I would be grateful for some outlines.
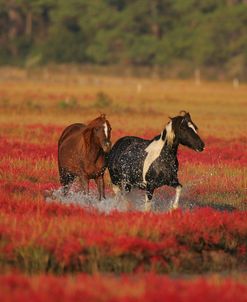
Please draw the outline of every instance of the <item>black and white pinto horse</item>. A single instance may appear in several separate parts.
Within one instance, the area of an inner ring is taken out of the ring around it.
[[[108,168],[115,193],[122,192],[130,192],[132,188],[137,188],[145,190],[145,210],[150,210],[152,197],[155,189],[164,185],[167,185],[175,188],[176,192],[175,198],[170,207],[176,209],[178,206],[179,199],[181,192],[182,186],[179,182],[177,174],[178,170],[178,164],[177,153],[179,144],[184,145],[196,151],[200,152],[204,150],[204,143],[199,136],[197,132],[197,127],[193,122],[189,113],[181,110],[181,115],[171,118],[170,121],[162,132],[151,140],[147,140],[142,138],[131,136],[127,136],[120,139],[115,143],[109,154],[108,161]]]

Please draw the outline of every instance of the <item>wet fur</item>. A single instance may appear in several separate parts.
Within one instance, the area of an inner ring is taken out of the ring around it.
[[[89,190],[89,180],[94,179],[97,185],[99,194],[99,200],[103,196],[105,199],[105,193],[104,174],[106,167],[106,154],[99,143],[95,135],[95,128],[102,127],[104,134],[104,123],[107,123],[110,130],[110,125],[103,115],[101,116],[87,125],[79,123],[73,124],[64,129],[58,142],[58,166],[60,178],[60,182],[64,189],[64,193],[66,194],[75,178],[79,178],[81,186],[81,190],[88,194]]]
[[[108,169],[109,169],[111,180],[114,185],[119,187],[120,191],[129,191],[133,188],[138,188],[146,191],[146,200],[151,201],[155,189],[164,185],[167,185],[176,188],[176,193],[175,202],[177,207],[182,185],[179,182],[177,174],[179,166],[177,156],[177,152],[179,144],[185,145],[195,150],[203,151],[204,144],[196,132],[187,125],[190,123],[197,129],[190,117],[189,113],[186,114],[172,118],[160,135],[156,136],[152,140],[148,140],[137,137],[130,136],[124,137],[118,140],[113,147],[109,155]]]

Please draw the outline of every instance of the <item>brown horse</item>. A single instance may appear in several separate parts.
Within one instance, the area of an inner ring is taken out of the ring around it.
[[[89,180],[94,179],[97,185],[99,196],[99,200],[101,200],[102,196],[105,197],[104,172],[106,168],[106,156],[109,152],[111,148],[111,127],[109,122],[104,115],[102,115],[92,121],[87,125],[79,123],[73,124],[65,128],[58,142],[58,165],[60,178],[60,182],[63,186],[64,194],[67,194],[71,185],[76,177],[79,178],[82,190],[85,194],[89,192]]]

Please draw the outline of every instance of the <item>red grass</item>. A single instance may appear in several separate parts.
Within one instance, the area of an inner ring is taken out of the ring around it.
[[[26,271],[44,271],[48,269],[52,271],[126,271],[143,270],[166,271],[215,270],[238,265],[246,255],[246,240],[247,236],[246,217],[246,212],[221,213],[210,209],[204,209],[184,212],[178,211],[171,213],[142,213],[138,212],[120,213],[115,212],[109,215],[100,214],[96,212],[88,212],[78,207],[47,204],[44,200],[43,194],[44,190],[58,187],[58,177],[56,160],[57,152],[57,140],[61,131],[60,127],[33,125],[16,129],[11,126],[3,128],[3,134],[0,138],[0,167],[1,171],[0,186],[1,199],[0,204],[0,230],[1,240],[0,257],[7,266],[18,267]],[[236,140],[223,140],[210,137],[206,141],[206,151],[202,153],[197,153],[184,148],[180,150],[179,157],[181,166],[189,165],[195,169],[200,165],[200,169],[206,169],[210,166],[226,167],[240,169],[246,164],[247,153],[246,148],[247,140],[243,138]],[[205,184],[198,184],[192,189],[195,194],[204,195],[208,186],[212,190],[223,193],[225,186],[217,187],[213,181]],[[225,182],[230,190],[237,190],[242,186],[237,179],[231,187],[228,178]],[[40,264],[35,268],[38,253]],[[151,133],[147,133],[143,136],[153,137]]]
[[[218,276],[181,280],[187,274],[219,271],[225,273],[239,269],[246,272],[247,262],[247,211],[221,212],[208,208],[183,211],[178,210],[171,213],[113,212],[107,215],[92,209],[86,209],[73,205],[68,206],[57,203],[47,203],[44,199],[44,191],[59,187],[57,164],[57,141],[63,129],[61,126],[37,124],[23,126],[18,124],[2,124],[0,131],[0,301],[48,301],[185,301],[247,301],[246,274],[234,275],[226,279]],[[179,148],[179,156],[180,168],[179,177],[184,186],[180,203],[213,204],[215,197],[219,205],[235,205],[239,209],[246,209],[246,187],[247,141],[246,137],[235,137],[244,132],[239,125],[244,123],[243,113],[231,115],[220,112],[223,103],[232,106],[232,93],[225,103],[226,95],[216,94],[217,104],[213,101],[211,92],[201,95],[205,85],[198,88],[197,95],[192,95],[192,102],[197,101],[192,107],[201,116],[197,100],[202,98],[218,115],[209,125],[207,112],[201,119],[207,134],[213,133],[227,137],[227,133],[233,133],[235,138],[220,139],[215,137],[203,137],[207,146],[204,152],[198,153],[183,147]],[[40,87],[33,89],[33,84],[21,86],[7,85],[5,91],[0,92],[7,105],[1,109],[5,115],[2,120],[8,121],[8,112],[23,113],[26,119],[20,122],[25,124],[31,116],[41,110],[41,117],[44,123],[52,119],[59,112],[59,123],[79,118],[84,109],[72,109],[70,115],[59,106],[61,101],[73,96],[80,101],[88,100],[87,116],[96,110],[91,110],[98,88],[82,92],[81,87],[77,88],[77,94],[72,87],[70,92],[57,86],[59,94],[53,92],[55,87],[46,91]],[[176,98],[177,83],[171,91],[171,100],[167,89],[163,85],[159,95],[136,96],[129,92],[114,95],[114,90],[108,92],[119,105],[120,110],[126,108],[129,103],[120,104],[122,99],[132,104],[133,98],[138,102],[138,110],[128,111],[119,115],[117,111],[112,115],[114,123],[127,130],[113,129],[113,142],[124,135],[136,135],[150,139],[159,133],[161,129],[139,133],[150,122],[153,130],[156,124],[153,119],[159,118],[167,98],[167,106],[174,109],[180,107],[181,90]],[[163,102],[153,111],[148,109],[147,102],[157,97]],[[172,279],[155,273],[177,273],[178,279]],[[192,103],[184,86],[180,84],[185,98],[185,102]],[[166,187],[160,191],[161,199],[170,192]],[[227,126],[221,127],[219,119],[226,117]],[[32,276],[22,275],[21,272],[42,274]],[[114,272],[118,275],[104,275],[100,272]],[[157,92],[151,84],[150,93]],[[34,105],[41,104],[36,109],[31,107],[34,100]],[[90,275],[81,274],[81,272],[98,273]],[[20,114],[11,117],[14,122],[15,116],[20,120]],[[127,127],[120,125],[126,121]],[[64,274],[59,277],[51,274]],[[234,90],[234,101],[237,94]]]
[[[113,276],[97,275],[90,276],[82,274],[75,277],[58,277],[47,275],[29,277],[19,274],[15,275],[10,275],[0,276],[0,300],[3,302],[40,301],[38,302],[62,301],[85,301],[89,302],[100,301],[124,302],[145,301],[149,302],[162,301],[185,302],[196,301],[200,302],[204,301],[206,302],[213,301],[230,302],[234,301],[243,302],[247,302],[247,286],[242,282],[229,279],[222,279],[216,276],[210,278],[200,278],[189,280],[181,280],[171,279],[167,277],[150,274],[130,276],[122,276],[118,278]]]
[[[57,141],[62,129],[61,127],[51,126],[31,125],[23,128],[25,140],[11,137],[5,135],[0,137],[0,156],[2,157],[7,155],[11,157],[21,159],[29,158],[32,159],[47,159],[49,158],[56,159],[57,153]],[[247,164],[247,139],[244,137],[238,139],[226,140],[213,137],[209,137],[205,139],[206,147],[205,151],[201,153],[197,153],[187,148],[180,147],[179,158],[181,162],[190,162],[191,164],[195,164],[199,163],[211,165],[217,165],[221,164],[242,166]],[[116,130],[114,134],[115,138],[119,138],[127,134],[119,130]],[[153,133],[146,133],[140,136],[150,139],[156,134],[152,132]],[[7,131],[11,131],[9,127]],[[35,139],[35,143],[31,142]]]
[[[94,264],[99,270],[108,271],[116,271],[116,262],[120,270],[132,271],[138,269],[161,271],[179,270],[188,269],[188,264],[193,260],[193,255],[202,257],[199,261],[200,265],[199,270],[208,270],[211,263],[221,266],[232,266],[231,262],[225,263],[226,259],[234,257],[236,262],[242,261],[247,255],[246,239],[247,235],[246,212],[222,213],[208,208],[184,212],[179,211],[161,214],[132,212],[122,213],[116,212],[106,215],[95,212],[88,212],[80,208],[64,206],[57,204],[48,204],[44,202],[21,201],[9,200],[7,196],[3,196],[1,203],[0,228],[0,234],[2,241],[0,253],[2,258],[9,264],[12,260],[16,266],[21,265],[20,254],[28,266],[23,269],[28,270],[32,267],[36,251],[43,251],[42,254],[47,260],[39,270],[43,271],[47,269],[57,270],[83,270],[90,271]],[[218,254],[216,261],[210,252]],[[53,264],[48,264],[48,259],[53,259]],[[23,256],[23,249],[27,250]],[[207,253],[211,255],[204,258]],[[129,257],[129,263],[125,263]],[[53,269],[52,265],[58,268]]]
[[[193,164],[200,164],[216,166],[218,165],[239,166],[239,167],[247,165],[247,138],[242,137],[238,139],[230,140],[217,139],[212,137],[207,137],[209,138],[205,139],[206,149],[201,153],[194,152],[186,148],[181,148],[179,154],[179,158],[181,161],[181,163],[186,162]]]

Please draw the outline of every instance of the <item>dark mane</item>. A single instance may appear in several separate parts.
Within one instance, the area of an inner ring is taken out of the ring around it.
[[[152,140],[151,138],[150,143],[156,140],[159,140],[161,136],[162,135],[162,140],[163,138],[163,134],[159,134],[160,135],[156,135]]]
[[[175,137],[178,132],[182,122],[185,121],[188,123],[188,122],[192,124],[197,131],[198,129],[198,128],[193,122],[191,119],[189,112],[184,111],[180,111],[180,115],[173,117],[169,117],[170,120],[164,128],[162,132],[151,139],[150,142],[151,143],[154,141],[158,141],[161,137],[164,142],[165,140],[166,145],[172,146],[174,142]],[[170,124],[170,128],[169,126]]]

